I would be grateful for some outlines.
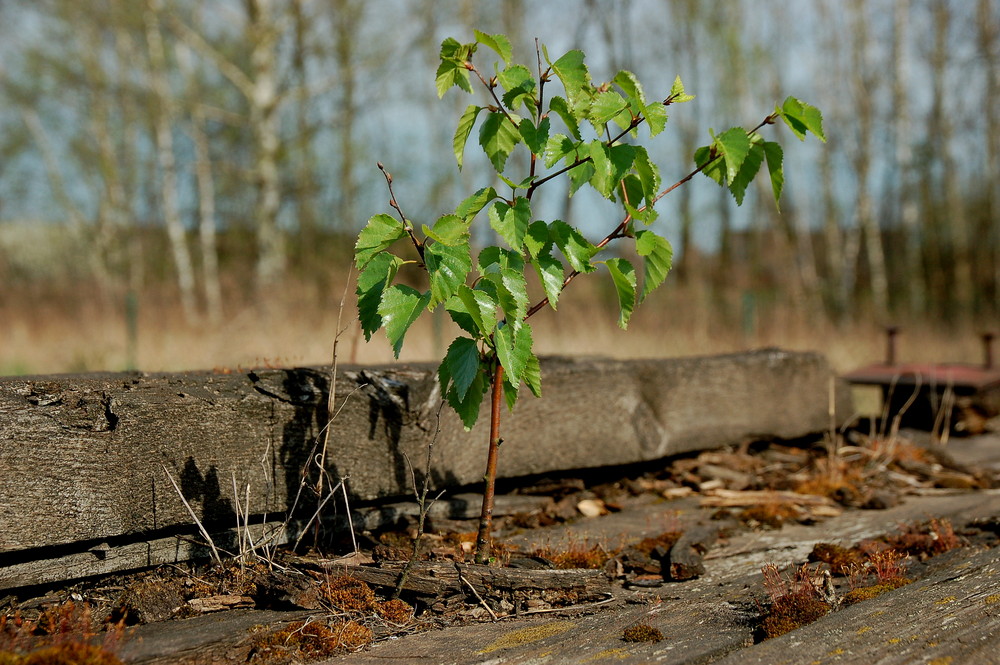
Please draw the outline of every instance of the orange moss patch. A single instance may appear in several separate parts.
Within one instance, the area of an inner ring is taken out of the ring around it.
[[[863,557],[856,549],[849,549],[832,543],[816,543],[809,555],[809,561],[829,564],[832,575],[849,576],[853,568],[862,565]]]
[[[398,599],[393,599],[378,604],[375,609],[376,613],[381,617],[386,620],[393,623],[400,624],[408,622],[413,617],[413,609],[410,605],[403,601]]]
[[[544,558],[552,562],[558,569],[601,569],[612,558],[613,554],[600,545],[588,545],[585,541],[577,542],[573,541],[564,549],[558,549],[547,546],[530,552],[526,556],[535,556]]]
[[[337,576],[327,580],[322,584],[320,589],[321,597],[327,601],[334,609],[346,612],[363,612],[374,611],[377,606],[377,601],[374,593],[370,587],[364,582],[348,576]]]
[[[738,515],[740,521],[752,527],[760,526],[777,529],[781,527],[786,521],[799,519],[799,512],[791,504],[776,502],[771,502],[745,508]]]
[[[73,642],[46,647],[23,655],[7,652],[0,653],[0,665],[122,665],[122,661],[118,657],[101,647],[89,644]]]
[[[251,662],[263,662],[273,665],[296,662],[305,659],[316,659],[331,656],[343,650],[356,651],[371,643],[374,636],[370,629],[353,621],[341,622],[329,625],[323,623],[298,621],[290,624],[282,629],[257,636],[253,641],[249,658]]]
[[[775,598],[772,604],[770,614],[763,620],[762,629],[768,638],[776,637],[813,622],[830,612],[830,605],[807,593],[795,593]]]

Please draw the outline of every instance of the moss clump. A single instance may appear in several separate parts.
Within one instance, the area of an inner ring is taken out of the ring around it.
[[[627,642],[658,642],[664,639],[663,634],[657,628],[644,624],[638,624],[626,628],[623,633],[622,639]]]
[[[827,614],[831,608],[827,603],[805,593],[796,593],[778,597],[773,601],[770,613],[764,620],[762,624],[762,629],[767,638],[776,637],[813,622]]]
[[[398,599],[394,599],[377,604],[375,609],[376,613],[381,617],[389,622],[399,624],[406,623],[413,617],[413,609],[410,605],[403,601]]]
[[[298,621],[290,624],[282,629],[258,635],[253,641],[249,661],[272,665],[297,662],[328,657],[344,650],[355,651],[364,647],[372,642],[373,634],[370,629],[354,621],[340,622],[330,625],[323,623]]]
[[[896,577],[874,585],[854,589],[845,594],[842,602],[845,605],[852,605],[875,597],[883,593],[902,587],[911,582],[908,578],[902,577]]]
[[[781,528],[787,520],[798,520],[799,514],[793,505],[776,502],[770,502],[746,508],[739,513],[740,521],[752,527],[762,527],[776,529]]]
[[[836,544],[826,543],[816,543],[809,556],[809,560],[815,562],[822,562],[829,565],[831,573],[835,575],[844,576],[851,574],[852,569],[862,565],[862,556],[857,550],[845,548]]]
[[[348,576],[339,576],[328,579],[321,587],[321,595],[334,609],[345,612],[363,612],[374,611],[377,605],[377,601],[374,593],[368,585],[364,582]]]
[[[115,655],[100,647],[90,644],[75,642],[70,642],[63,644],[46,647],[23,655],[10,652],[0,652],[0,665],[122,665],[122,661]]]

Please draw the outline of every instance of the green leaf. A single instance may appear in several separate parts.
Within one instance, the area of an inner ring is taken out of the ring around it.
[[[550,122],[549,117],[544,117],[536,128],[530,118],[521,119],[518,129],[520,134],[525,144],[532,153],[539,156],[545,152],[549,138]]]
[[[495,246],[491,246],[483,249],[480,253],[478,259],[478,263],[481,274],[497,273],[504,269],[508,269],[523,273],[524,267],[524,260],[520,253],[499,247]]]
[[[427,245],[424,252],[424,261],[429,275],[431,299],[429,305],[432,309],[438,304],[447,300],[464,284],[466,278],[472,267],[472,261],[468,242],[453,246],[435,242]]]
[[[510,382],[510,378],[505,372],[503,379],[502,386],[504,399],[510,412],[513,412],[518,398],[520,383],[515,384]]]
[[[520,65],[514,65],[504,70],[498,74],[497,80],[505,91],[502,97],[503,103],[510,109],[516,111],[523,103],[530,111],[534,106],[534,92],[536,83],[527,67]]]
[[[440,243],[451,246],[463,244],[468,244],[469,236],[470,219],[461,217],[457,215],[444,215],[437,220],[432,229],[423,224],[422,229],[425,235]]]
[[[469,389],[473,384],[480,372],[480,354],[476,341],[465,337],[458,337],[451,343],[441,364],[438,371],[439,383],[443,393],[453,390],[457,399],[461,401],[467,397]]]
[[[650,131],[650,136],[653,137],[662,132],[665,127],[668,117],[666,108],[661,102],[653,102],[645,107],[642,111]]]
[[[822,114],[817,108],[794,97],[789,96],[783,103],[781,108],[776,110],[792,131],[800,140],[804,140],[806,133],[811,132],[819,138],[822,142],[826,141],[822,126]]]
[[[478,338],[486,337],[492,333],[496,325],[496,313],[497,303],[485,292],[479,289],[473,289],[463,284],[458,290],[455,297],[459,299],[465,310],[472,320],[476,330],[471,333]]]
[[[531,353],[526,363],[524,373],[522,378],[532,393],[537,398],[542,396],[542,380],[540,364],[536,355]]]
[[[477,421],[483,399],[489,389],[490,381],[487,375],[486,369],[480,362],[479,369],[468,387],[464,398],[460,397],[455,387],[454,380],[450,381],[450,388],[445,394],[449,405],[456,411],[463,423],[465,430],[471,430]],[[439,381],[442,373],[439,367]],[[445,375],[445,379],[450,378]]]
[[[555,164],[564,159],[575,158],[577,150],[577,144],[566,136],[561,134],[557,134],[550,137],[547,142],[545,148],[545,163],[547,168],[551,168]]]
[[[398,358],[406,332],[413,323],[427,307],[431,299],[431,292],[421,293],[406,285],[396,284],[385,290],[377,312],[381,316],[388,339],[394,350],[395,357]]]
[[[554,243],[564,255],[574,269],[582,273],[588,273],[594,271],[595,267],[591,264],[590,260],[598,251],[577,229],[560,220],[556,220],[549,225],[550,235]]]
[[[622,329],[627,329],[628,323],[636,302],[636,292],[637,278],[635,269],[630,262],[621,258],[612,258],[604,262],[607,267],[615,286],[620,306],[620,313],[618,324]]]
[[[407,236],[403,223],[386,214],[378,214],[371,217],[366,225],[359,235],[355,247],[355,257],[356,267],[360,270],[377,254],[385,250],[397,241]]]
[[[734,127],[717,136],[714,143],[725,161],[727,182],[731,183],[735,181],[743,163],[750,151],[751,139],[743,128]]]
[[[685,92],[684,86],[679,75],[677,75],[672,85],[670,93],[671,103],[681,103],[689,101],[695,98],[695,95],[690,95]]]
[[[635,147],[627,144],[621,144],[609,147],[598,139],[588,145],[589,152],[594,168],[591,184],[606,198],[613,198],[621,180],[631,167],[635,157]]]
[[[753,144],[736,177],[729,183],[729,188],[738,205],[742,205],[746,190],[758,172],[762,163],[764,158],[764,154],[762,146],[758,144]]]
[[[507,159],[520,139],[520,135],[516,126],[504,113],[497,111],[489,114],[480,129],[480,144],[497,172],[503,172]]]
[[[535,268],[550,305],[553,310],[557,309],[558,300],[562,290],[564,281],[564,268],[562,262],[547,252],[541,253],[530,261],[531,265]]]
[[[589,108],[588,113],[589,118],[599,132],[603,130],[603,125],[622,112],[626,109],[628,105],[625,99],[619,94],[613,91],[606,91],[597,94]]]
[[[503,288],[497,291],[502,295],[498,302],[507,319],[508,324],[516,329],[520,327],[526,314],[529,302],[526,283],[523,271],[508,269],[501,270],[499,277]]]
[[[548,226],[544,221],[537,220],[529,225],[524,240],[524,245],[530,257],[536,257],[542,253],[547,252],[552,245],[552,241],[549,236]]]
[[[491,226],[508,244],[514,250],[520,252],[523,246],[531,215],[530,202],[526,197],[516,197],[514,207],[503,201],[496,202],[489,210],[489,215]]]
[[[643,286],[639,302],[645,301],[646,296],[663,282],[672,265],[672,247],[666,239],[648,230],[643,230],[636,233],[636,250],[639,255],[644,258],[644,273]]]
[[[474,194],[463,201],[455,210],[456,215],[470,221],[476,215],[487,205],[498,196],[493,187],[487,187],[479,190]]]
[[[725,166],[725,161],[717,155],[713,156],[712,151],[710,146],[705,146],[697,149],[694,156],[694,160],[697,167],[702,169],[702,173],[713,180],[721,186],[725,184],[726,173]]]
[[[382,318],[377,311],[385,289],[391,283],[394,278],[399,266],[403,264],[403,260],[387,252],[381,252],[372,258],[358,275],[356,291],[358,298],[359,321],[367,341],[371,341],[372,334],[382,326]]]
[[[583,52],[578,50],[571,50],[565,54],[552,64],[552,69],[563,84],[571,107],[575,109],[581,106],[589,98],[590,84],[590,75],[585,63],[585,56]]]
[[[645,203],[651,210],[655,197],[658,193],[661,183],[661,178],[659,170],[656,164],[652,162],[645,148],[640,146],[636,146],[633,164],[636,173],[641,181]],[[637,207],[637,201],[633,201],[632,204]]]
[[[637,115],[642,112],[646,105],[645,96],[641,85],[634,73],[626,70],[622,70],[618,72],[613,80],[622,90],[628,98],[628,104],[633,113]]]
[[[470,104],[463,113],[460,119],[455,133],[453,139],[453,148],[459,170],[463,169],[464,153],[465,147],[479,113],[484,109],[474,104]]]
[[[775,142],[763,142],[763,149],[767,164],[771,182],[775,202],[778,206],[783,188],[783,151],[780,145]]]
[[[512,326],[506,325],[497,327],[494,337],[495,346],[498,358],[513,386],[518,386],[523,377],[529,358],[532,353],[532,339],[530,325],[525,323],[515,330]]]
[[[442,43],[440,53],[441,61],[436,73],[436,88],[440,99],[451,87],[457,86],[472,94],[469,72],[465,65],[475,50],[475,44],[461,44],[453,38],[446,38]]]
[[[572,136],[577,140],[581,140],[581,135],[579,125],[579,120],[570,108],[567,102],[564,98],[558,96],[554,96],[549,103],[549,108],[560,116]]]
[[[512,57],[512,47],[508,38],[502,34],[490,34],[484,33],[478,30],[474,30],[474,34],[477,42],[491,49],[499,55],[505,65],[509,65]]]

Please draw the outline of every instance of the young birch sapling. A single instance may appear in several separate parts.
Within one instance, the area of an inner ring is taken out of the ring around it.
[[[572,50],[554,60],[536,43],[536,69],[512,61],[512,47],[506,35],[475,32],[475,41],[463,44],[449,37],[442,42],[435,84],[440,98],[453,87],[472,94],[474,83],[484,91],[485,102],[469,104],[459,119],[452,146],[459,170],[462,166],[466,145],[478,123],[478,142],[497,174],[496,184],[479,189],[430,225],[417,224],[406,216],[393,191],[392,177],[380,163],[395,214],[372,215],[358,237],[355,253],[359,318],[367,340],[382,327],[398,358],[407,330],[424,313],[442,306],[463,333],[451,342],[437,372],[443,396],[469,430],[476,423],[484,397],[490,396],[490,430],[483,502],[475,557],[478,564],[489,561],[494,484],[500,436],[499,424],[503,403],[512,411],[522,386],[540,397],[543,380],[528,320],[545,307],[556,310],[561,293],[577,275],[603,270],[611,279],[621,306],[617,324],[625,329],[633,312],[664,280],[672,263],[672,245],[652,228],[657,201],[701,172],[728,190],[741,205],[748,186],[765,163],[776,202],[783,188],[782,148],[760,132],[781,119],[800,140],[810,133],[825,141],[819,110],[791,96],[751,129],[735,127],[717,134],[710,130],[710,142],[695,152],[692,172],[664,189],[660,172],[643,143],[664,131],[670,106],[692,100],[678,76],[666,96],[649,100],[635,74],[622,70],[607,82],[593,83],[582,51]],[[568,221],[534,219],[533,208],[539,192],[558,179],[568,180],[568,196],[588,186],[621,208],[605,237],[594,244]],[[469,230],[476,219],[486,219],[503,243],[473,251]],[[405,263],[415,263],[427,273],[428,288],[422,291],[394,280]],[[600,259],[603,251],[616,240],[634,248],[639,265],[617,256]],[[545,295],[530,303],[526,272],[535,271]],[[527,172],[514,173],[507,160],[516,151],[527,152]],[[481,46],[497,56],[489,70],[472,61]],[[411,245],[416,257],[406,261],[396,249],[397,243]]]

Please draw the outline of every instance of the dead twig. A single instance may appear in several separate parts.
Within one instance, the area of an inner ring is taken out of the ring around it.
[[[210,548],[214,559],[220,566],[222,562],[219,552],[214,543],[214,542],[202,523],[195,513],[172,476],[166,466],[161,464],[162,467],[170,482],[173,486],[183,504],[196,524],[200,532]]]

